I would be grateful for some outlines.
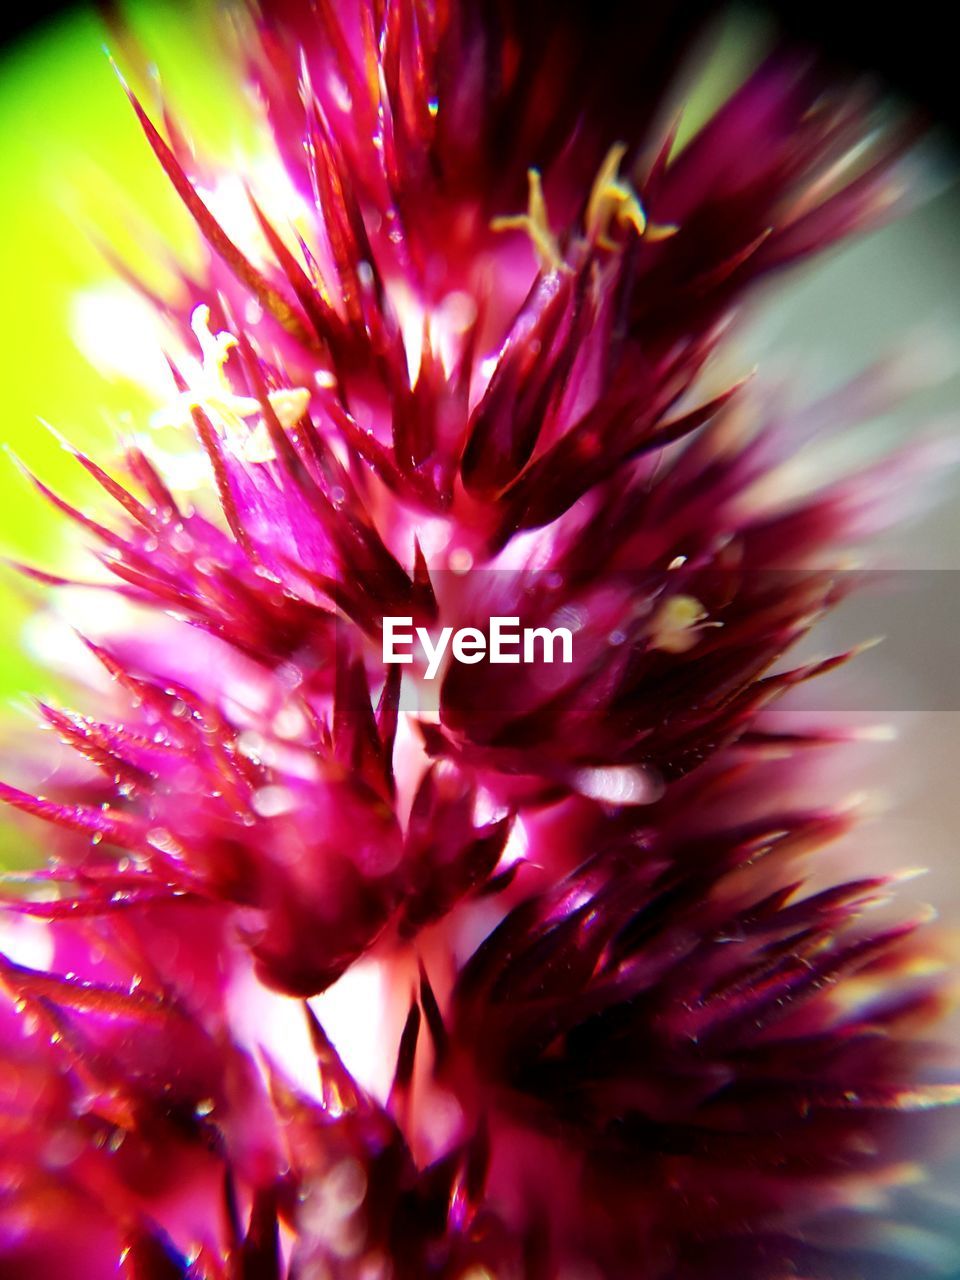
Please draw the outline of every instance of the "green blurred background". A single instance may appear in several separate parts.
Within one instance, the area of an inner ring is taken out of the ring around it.
[[[149,404],[131,382],[110,382],[90,366],[70,337],[70,305],[77,292],[110,278],[111,272],[95,243],[93,231],[152,281],[157,271],[140,246],[140,223],[156,225],[189,255],[194,244],[192,228],[147,146],[108,58],[107,46],[148,103],[156,88],[137,74],[90,7],[80,6],[4,51],[0,66],[0,274],[4,296],[0,309],[1,441],[55,487],[74,498],[89,494],[76,466],[37,420],[47,420],[79,447],[96,446],[100,457],[112,450],[116,427],[141,422]],[[209,5],[150,3],[129,6],[130,29],[160,70],[164,90],[200,146],[228,156],[250,133],[250,122],[211,29]],[[0,457],[0,552],[50,566],[69,532],[5,457]],[[0,587],[0,699],[43,680],[18,643],[18,632],[30,604],[15,574],[3,570]]]

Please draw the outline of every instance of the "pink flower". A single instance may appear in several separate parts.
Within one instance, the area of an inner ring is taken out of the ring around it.
[[[276,1],[241,22],[240,54],[274,132],[269,181],[253,171],[240,209],[232,175],[195,158],[168,118],[165,139],[134,97],[147,139],[209,245],[205,269],[173,299],[154,299],[173,375],[164,420],[193,427],[211,491],[185,492],[139,442],[125,450],[121,478],[76,455],[108,500],[96,520],[38,487],[82,529],[110,577],[87,585],[124,602],[119,622],[89,617],[87,714],[39,708],[78,761],[1,788],[5,800],[52,825],[51,863],[8,892],[10,918],[48,921],[49,969],[3,961],[0,1121],[0,1263],[4,1276],[114,1276],[118,1256],[130,1280],[419,1280],[846,1277],[852,1252],[875,1250],[866,1203],[909,1175],[926,1128],[960,1092],[923,1033],[941,1007],[915,922],[869,914],[892,885],[880,876],[811,884],[810,854],[852,826],[811,759],[844,741],[841,727],[797,733],[770,715],[770,703],[851,655],[791,666],[783,656],[854,584],[839,555],[884,517],[899,461],[791,489],[784,476],[804,439],[856,405],[851,393],[791,416],[742,380],[717,382],[724,332],[750,285],[884,215],[890,167],[912,131],[884,129],[864,152],[874,108],[809,57],[778,49],[679,153],[661,127],[663,97],[699,5],[669,5],[642,17],[617,4],[589,17],[576,4]],[[438,677],[383,661],[384,618],[435,632],[483,626],[494,616],[575,636],[569,663],[445,665]],[[349,1009],[354,1028],[375,1031],[367,1062],[323,1023],[361,991],[358,975],[376,974],[379,996]]]

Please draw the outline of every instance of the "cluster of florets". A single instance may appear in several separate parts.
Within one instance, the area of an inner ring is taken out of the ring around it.
[[[241,52],[271,127],[283,174],[230,225],[221,176],[198,160],[169,120],[163,137],[134,97],[147,139],[210,248],[204,273],[155,305],[166,334],[172,389],[164,418],[191,426],[208,463],[208,488],[183,493],[140,441],[125,449],[123,480],[76,454],[113,504],[103,524],[39,487],[85,531],[108,574],[86,588],[121,598],[128,612],[108,631],[90,609],[86,653],[101,672],[94,715],[39,708],[74,757],[2,791],[13,806],[52,824],[52,861],[11,891],[10,928],[51,951],[46,965],[2,962],[4,1043],[0,1053],[0,1268],[5,1276],[114,1276],[117,1257],[135,1280],[491,1280],[839,1276],[821,1217],[851,1214],[911,1175],[923,1114],[956,1098],[916,1034],[940,1004],[909,922],[867,913],[889,890],[879,877],[808,887],[811,854],[849,829],[851,812],[818,795],[816,751],[836,748],[842,730],[797,731],[769,714],[772,701],[849,656],[794,666],[783,656],[848,589],[837,552],[876,527],[892,484],[885,468],[792,490],[784,474],[807,428],[719,378],[718,343],[747,286],[885,213],[890,163],[909,136],[887,128],[866,148],[871,109],[808,58],[776,51],[685,147],[660,130],[663,91],[686,45],[693,7],[665,5],[641,20],[617,4],[587,17],[576,4],[276,1],[242,27]],[[576,635],[570,662],[446,667],[429,692],[415,669],[381,661],[384,617],[430,628],[479,626],[495,615]],[[379,975],[379,997],[354,1015],[377,1030],[373,1060],[348,1071],[315,999],[360,971]]]

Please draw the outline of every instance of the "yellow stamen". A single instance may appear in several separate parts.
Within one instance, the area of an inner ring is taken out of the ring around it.
[[[618,244],[610,235],[613,223],[622,228],[632,226],[638,235],[652,241],[662,240],[676,233],[676,226],[649,223],[639,198],[633,188],[618,172],[627,149],[624,143],[617,143],[610,148],[598,172],[590,193],[585,218],[585,231],[590,242],[609,250],[617,250]]]
[[[687,652],[698,642],[700,630],[705,626],[718,625],[706,623],[707,613],[702,604],[693,596],[678,594],[669,598],[661,604],[654,614],[650,624],[649,647],[674,654]]]
[[[224,369],[230,351],[237,346],[237,338],[225,330],[214,334],[210,327],[210,310],[207,305],[201,304],[195,308],[191,316],[191,328],[196,337],[201,351],[204,382],[230,394],[230,389]]]
[[[540,172],[533,167],[527,171],[528,183],[528,204],[526,214],[495,217],[491,222],[491,229],[496,232],[516,230],[524,231],[530,238],[542,270],[549,273],[563,268],[565,264],[561,255],[558,242],[550,227]]]
[[[260,420],[251,428],[245,420],[261,414],[261,404],[256,398],[239,395],[233,391],[225,372],[225,365],[231,350],[237,346],[237,338],[227,331],[211,332],[209,307],[200,304],[192,313],[191,326],[201,351],[201,370],[195,384],[179,395],[167,411],[157,417],[161,425],[182,425],[189,422],[192,410],[199,409],[218,421],[226,431],[234,437],[239,455],[250,462],[269,462],[276,456],[265,424]],[[284,430],[290,430],[300,421],[309,404],[310,391],[303,387],[276,389],[268,393],[267,399]]]

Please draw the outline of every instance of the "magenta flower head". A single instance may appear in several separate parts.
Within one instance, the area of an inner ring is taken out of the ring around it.
[[[167,110],[130,97],[147,142],[203,236],[205,261],[162,298],[137,284],[170,370],[160,421],[181,440],[165,452],[137,434],[108,467],[76,453],[101,498],[93,516],[36,485],[78,528],[101,568],[89,578],[75,712],[44,702],[39,714],[68,751],[25,752],[1,792],[16,810],[48,824],[49,863],[7,881],[0,980],[0,1276],[148,1280],[892,1280],[944,1258],[926,1222],[891,1226],[898,1198],[942,1147],[960,1076],[930,1029],[945,1004],[922,921],[888,906],[893,877],[828,874],[820,851],[856,824],[829,784],[830,765],[852,732],[784,714],[799,686],[852,656],[792,661],[788,652],[852,586],[848,550],[883,525],[923,449],[858,472],[790,481],[796,453],[867,408],[879,374],[795,413],[730,370],[724,336],[754,284],[888,215],[893,166],[915,132],[804,52],[779,47],[683,146],[665,123],[666,94],[702,13],[696,3],[636,6],[472,0],[269,0],[232,18],[233,51],[269,132],[268,158],[237,174],[194,154]],[[67,577],[26,569],[55,590]]]

